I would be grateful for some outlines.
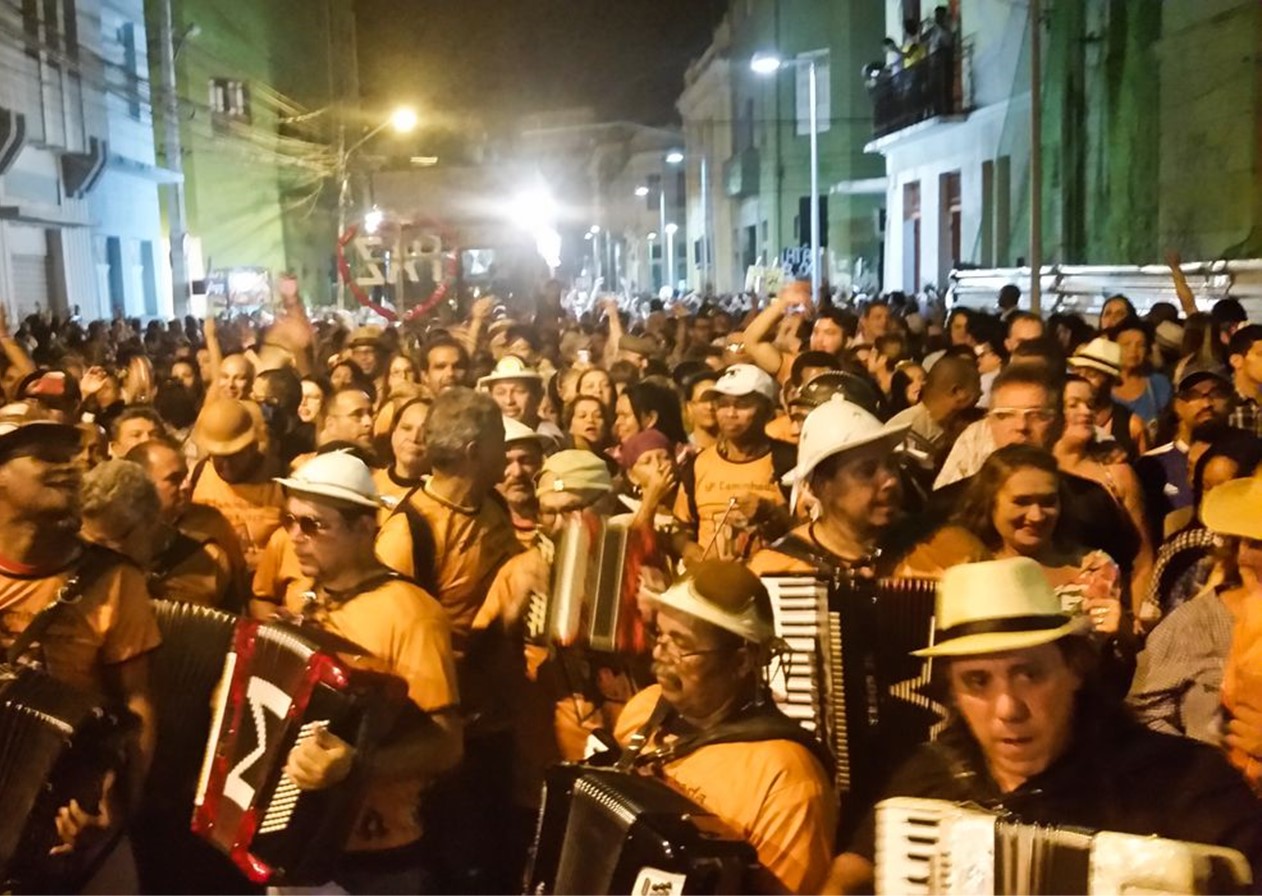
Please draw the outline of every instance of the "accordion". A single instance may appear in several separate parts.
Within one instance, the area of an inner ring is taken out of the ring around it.
[[[750,892],[750,881],[760,868],[754,849],[722,826],[718,819],[661,781],[651,777],[577,765],[560,765],[548,770],[532,858],[526,881],[526,892],[536,894],[652,894],[666,896],[683,893],[718,894]]]
[[[5,667],[0,670],[0,795],[5,809],[0,824],[0,884],[5,892],[75,891],[84,883],[96,863],[114,843],[106,840],[93,852],[50,856],[48,851],[60,842],[55,823],[57,811],[74,799],[89,812],[96,812],[101,796],[106,773],[124,768],[126,729],[119,718],[105,711],[100,701],[33,668]]]
[[[1251,883],[1251,870],[1244,856],[1232,849],[1131,834],[1018,823],[984,811],[939,800],[896,798],[879,803],[876,814],[876,893],[907,894],[1115,894],[1119,893],[1182,894],[1237,892]]]
[[[847,793],[873,798],[883,778],[932,735],[945,718],[946,710],[923,691],[929,682],[928,663],[909,654],[931,644],[935,613],[936,579],[844,577],[833,580],[809,577],[762,577],[771,598],[777,633],[787,647],[772,668],[772,696],[783,712],[813,732],[831,748],[836,762],[836,783],[845,806]]]
[[[550,595],[533,595],[526,611],[525,636],[527,642],[539,646],[557,645],[564,647],[584,645],[601,652],[615,652],[626,648],[619,634],[625,626],[624,614],[636,610],[623,604],[623,593],[629,531],[627,527],[610,523],[608,518],[586,513],[568,521],[557,544],[553,568],[553,583]]]
[[[146,786],[146,804],[152,807],[160,805],[179,812],[186,821],[191,814],[194,795],[211,726],[213,697],[224,671],[225,658],[231,646],[238,618],[227,612],[195,604],[158,600],[151,602],[163,641],[152,654],[151,677],[157,717],[157,742]]]
[[[320,791],[302,791],[283,772],[290,750],[322,728],[353,745],[362,759],[389,732],[406,700],[406,684],[399,678],[360,667],[363,650],[322,630],[286,624],[239,620],[225,663],[195,800],[193,830],[229,856],[249,879],[257,883],[316,884],[330,880],[362,802],[365,783],[361,761],[342,783]]]

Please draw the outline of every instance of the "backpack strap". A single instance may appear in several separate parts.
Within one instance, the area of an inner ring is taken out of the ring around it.
[[[834,558],[818,547],[795,533],[790,532],[770,545],[770,549],[814,566],[830,578],[838,575],[840,571],[839,566]]]
[[[412,556],[413,580],[432,596],[437,596],[437,571],[436,566],[437,550],[436,541],[427,520],[412,503],[412,497],[424,484],[418,484],[402,497],[389,516],[403,515],[407,523],[412,547]]]
[[[5,652],[4,662],[9,665],[17,664],[32,646],[42,638],[56,621],[71,607],[78,604],[88,589],[108,570],[129,561],[123,557],[107,549],[85,544],[82,553],[71,569],[70,575],[59,590],[55,599],[38,612]]]

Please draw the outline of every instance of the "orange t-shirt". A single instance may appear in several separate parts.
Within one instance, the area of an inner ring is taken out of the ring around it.
[[[105,691],[103,667],[123,663],[156,648],[162,640],[150,605],[145,577],[138,568],[120,558],[118,562],[91,576],[78,603],[64,606],[33,652],[51,675],[75,688],[100,693]],[[0,571],[0,645],[7,649],[41,609],[53,602],[71,574],[71,567],[33,578]]]
[[[395,578],[344,603],[317,611],[312,620],[320,627],[358,645],[376,660],[377,669],[399,676],[407,683],[409,699],[426,713],[455,710],[460,702],[450,638],[450,628],[444,612],[435,599],[415,585]],[[369,780],[367,797],[347,843],[347,851],[374,851],[401,847],[417,841],[423,832],[418,810],[422,791],[431,782],[424,777]]]
[[[793,444],[798,444],[798,436],[793,433],[791,418],[785,414],[781,413],[768,423],[765,429],[766,435],[770,438]]]
[[[220,511],[228,520],[237,536],[249,569],[256,568],[259,553],[266,545],[273,532],[279,527],[284,498],[282,487],[270,478],[262,482],[228,484],[218,474],[209,460],[201,466],[191,498],[194,503],[207,505]]]
[[[735,559],[747,554],[751,538],[750,533],[738,530],[731,523],[728,513],[730,501],[754,495],[780,506],[788,504],[775,478],[772,452],[750,461],[738,463],[723,458],[716,445],[698,453],[693,460],[694,500],[697,512],[695,518],[685,487],[678,490],[674,511],[675,517],[688,527],[696,527],[697,542],[712,558]]]
[[[475,618],[486,599],[495,576],[505,561],[522,551],[507,512],[496,499],[489,497],[474,512],[458,507],[428,492],[427,483],[414,491],[409,502],[425,521],[433,541],[433,568],[429,571],[414,569],[412,536],[407,516],[401,507],[381,528],[376,541],[376,554],[383,564],[422,583],[432,573],[437,598],[447,612],[452,625],[453,646],[458,659],[463,656]]]
[[[797,893],[818,893],[831,864],[838,809],[837,799],[826,771],[806,747],[785,739],[755,742],[711,744],[664,765],[657,773],[670,785],[719,818],[754,847],[760,862],[786,891]],[[662,688],[655,684],[632,697],[618,721],[616,737],[623,745],[647,722],[660,697]],[[656,733],[645,747],[646,756],[665,745],[671,737]]]
[[[313,587],[313,581],[303,574],[290,537],[284,529],[277,529],[260,555],[258,565],[253,577],[251,593],[254,600],[282,607],[296,613],[301,613],[304,603],[302,595]]]

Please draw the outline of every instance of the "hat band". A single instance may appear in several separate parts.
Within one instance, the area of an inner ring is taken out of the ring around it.
[[[960,623],[938,631],[935,641],[939,643],[968,636],[993,633],[1010,633],[1049,630],[1064,626],[1069,619],[1065,614],[1039,614],[994,618]]]

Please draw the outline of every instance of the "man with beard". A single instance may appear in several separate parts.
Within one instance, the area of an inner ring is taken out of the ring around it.
[[[810,412],[803,424],[798,463],[788,476],[798,503],[809,502],[811,519],[751,558],[748,566],[759,576],[871,567],[879,552],[881,537],[901,510],[900,472],[891,455],[907,434],[907,426],[887,427],[865,410],[837,395]]]
[[[1192,431],[1199,425],[1213,421],[1226,421],[1229,414],[1233,386],[1222,368],[1192,363],[1187,365],[1177,383],[1172,404],[1177,426],[1173,440],[1144,454],[1136,463],[1136,472],[1143,486],[1145,507],[1156,544],[1163,538],[1162,523],[1169,512],[1192,505],[1192,493],[1187,460]]]
[[[83,542],[77,534],[80,475],[72,460],[80,445],[76,428],[51,421],[45,411],[26,402],[0,407],[0,641],[6,650],[13,646],[40,613],[58,600],[73,577],[73,599],[48,612],[46,627],[26,648],[25,657],[71,687],[104,696],[116,710],[131,714],[139,723],[128,743],[128,766],[112,787],[108,777],[98,814],[93,814],[73,800],[58,813],[55,825],[64,845],[57,851],[89,851],[108,842],[138,803],[155,743],[155,717],[149,686],[149,654],[161,641],[141,571],[112,552]],[[124,840],[97,875],[104,892],[136,892],[130,849]]]
[[[419,361],[421,372],[421,384],[431,399],[453,386],[464,385],[468,374],[469,361],[467,352],[456,340],[449,337],[438,337],[425,344],[421,349]]]
[[[506,461],[504,476],[497,489],[507,504],[518,539],[525,548],[533,544],[538,523],[539,505],[535,492],[535,482],[544,464],[543,437],[518,421],[504,417]]]
[[[714,402],[720,437],[714,446],[702,450],[682,467],[674,514],[681,525],[675,551],[690,565],[707,558],[747,558],[758,541],[777,537],[788,528],[787,502],[779,486],[780,478],[792,467],[795,451],[792,445],[770,439],[765,431],[774,411],[777,388],[770,375],[752,365],[732,365],[704,394]]]
[[[771,600],[759,579],[738,563],[715,560],[698,563],[687,577],[653,598],[653,674],[657,683],[639,692],[628,703],[617,724],[616,739],[625,746],[622,759],[639,772],[659,776],[712,813],[755,848],[765,879],[752,882],[755,892],[818,893],[830,864],[837,818],[837,800],[831,784],[831,762],[822,746],[774,706],[767,688],[767,670],[776,640]]]
[[[205,405],[195,426],[193,437],[198,446],[208,457],[197,465],[190,477],[191,500],[195,504],[204,504],[219,510],[231,523],[250,571],[256,566],[259,553],[279,526],[283,498],[280,488],[272,479],[271,463],[261,450],[254,418],[244,403],[231,399],[218,399]]]

